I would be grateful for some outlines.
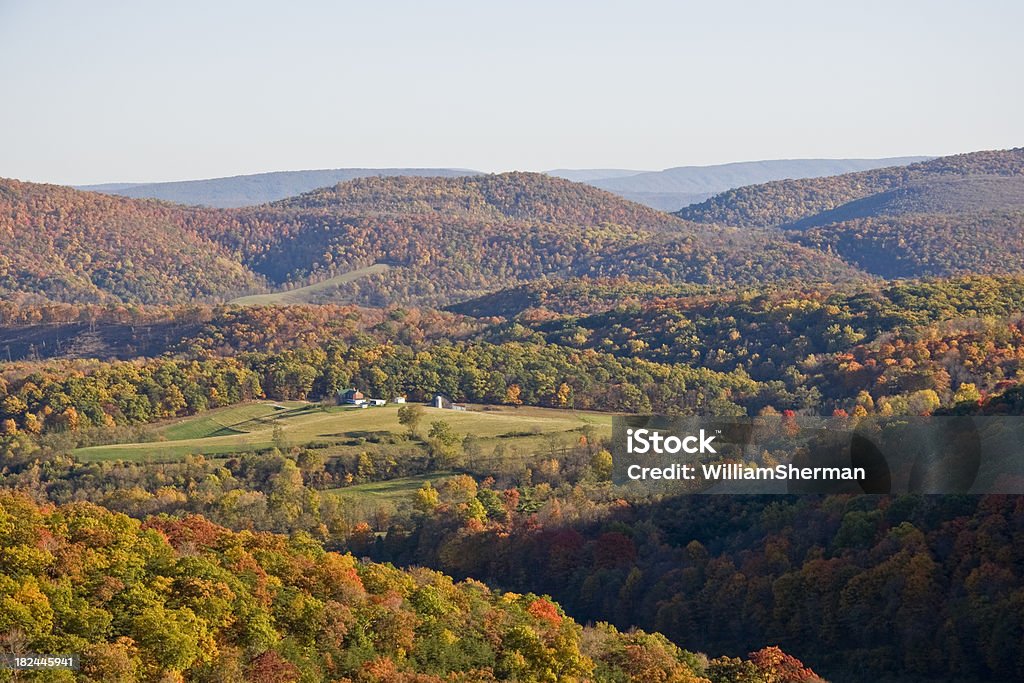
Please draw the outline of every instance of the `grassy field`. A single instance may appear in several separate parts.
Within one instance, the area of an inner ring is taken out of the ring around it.
[[[247,306],[262,306],[312,303],[315,297],[326,293],[340,286],[358,279],[387,271],[390,267],[385,264],[376,264],[371,266],[347,272],[302,288],[279,292],[246,296],[234,299],[229,303]]]
[[[454,472],[433,472],[433,473],[412,477],[408,477],[351,486],[323,491],[324,494],[332,494],[356,502],[369,504],[394,503],[410,499],[416,490],[422,487],[423,483],[429,481],[434,484],[439,480],[454,476]]]
[[[210,411],[202,415],[174,422],[160,429],[159,433],[166,440],[175,441],[245,433],[257,426],[263,421],[291,408],[301,407],[302,403],[293,403],[289,405],[262,402],[260,403],[251,403]]]
[[[155,429],[156,441],[86,447],[75,451],[75,456],[88,461],[109,460],[162,461],[180,459],[189,454],[222,455],[269,448],[275,445],[294,446],[314,445],[330,447],[332,453],[357,452],[365,447],[364,440],[375,435],[404,434],[407,429],[398,422],[396,405],[360,409],[345,407],[324,408],[317,404],[298,402],[254,402],[211,411],[189,418],[159,425]],[[477,436],[484,451],[489,452],[498,444],[512,446],[520,453],[541,452],[550,446],[551,438],[576,439],[580,428],[591,425],[600,437],[610,434],[612,416],[608,414],[525,407],[516,408],[487,406],[467,411],[452,411],[426,407],[419,431],[426,435],[431,421],[444,420],[459,434],[471,433]],[[274,436],[276,427],[280,427],[278,444]]]

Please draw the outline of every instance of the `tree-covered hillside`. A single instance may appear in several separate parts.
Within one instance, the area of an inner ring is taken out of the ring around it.
[[[904,278],[972,273],[1012,273],[1024,271],[1024,149],[975,153],[941,158],[906,166],[825,178],[776,182],[735,189],[677,213],[690,220],[785,230],[792,242],[838,258],[871,274],[887,278]]]
[[[645,281],[746,282],[781,279],[844,280],[863,278],[861,273],[835,258],[791,244],[777,234],[736,231],[688,223],[587,186],[541,175],[520,173],[452,179],[386,178],[363,179],[287,200],[214,227],[209,236],[241,255],[250,267],[276,282],[322,276],[375,262],[387,262],[396,267],[385,274],[352,284],[357,299],[378,304],[395,300],[446,303],[545,276],[625,274]]]
[[[263,286],[262,281],[219,245],[198,233],[190,224],[211,219],[201,212],[152,201],[132,200],[82,192],[59,186],[33,184],[0,179],[0,293],[6,297],[30,295],[35,298],[74,302],[96,302],[163,303],[218,299]]]
[[[709,166],[686,166],[665,169],[661,171],[607,173],[584,177],[574,177],[574,172],[568,171],[562,176],[588,183],[617,194],[627,199],[666,211],[676,211],[685,206],[702,201],[727,190],[776,180],[828,176],[879,168],[904,165],[924,160],[928,157],[895,157],[879,159],[785,159],[729,163]],[[558,170],[551,175],[562,175]]]
[[[859,219],[875,217],[890,217],[908,214],[967,214],[982,211],[1024,211],[1024,175],[1010,177],[988,176],[972,176],[953,178],[938,178],[915,182],[849,202],[835,209],[823,212],[783,226],[788,229],[801,230]]]
[[[1024,272],[1024,210],[993,210],[964,213],[910,213],[898,215],[881,215],[828,224],[794,234],[792,238],[798,244],[839,256],[845,261],[883,278],[937,277],[973,273],[1006,274]]]
[[[0,256],[0,292],[63,301],[175,302],[190,299],[229,299],[236,294],[258,290],[263,278],[272,288],[307,284],[377,263],[393,265],[389,271],[349,283],[342,295],[349,301],[379,305],[396,302],[449,303],[544,276],[569,275],[625,275],[653,282],[751,283],[762,280],[852,280],[864,275],[836,258],[786,242],[781,235],[700,226],[621,199],[595,188],[536,173],[454,178],[364,178],[263,207],[240,210],[199,209],[85,193],[64,188],[8,182],[2,198],[9,206],[5,227],[14,245]]]
[[[976,272],[1009,273],[1021,270],[1021,184],[1024,150],[945,157],[912,165],[823,178],[775,182],[728,192],[672,217],[590,186],[540,174],[519,173],[454,177],[364,177],[259,207],[230,210],[199,209],[78,192],[64,188],[6,181],[1,199],[9,206],[3,223],[13,245],[0,256],[0,290],[15,296],[54,300],[168,303],[190,299],[229,299],[238,294],[312,284],[379,263],[392,267],[326,290],[313,298],[367,304],[450,304],[543,278],[623,278],[652,285],[750,286],[772,282],[847,283],[878,277],[908,277]]]
[[[677,643],[735,656],[754,651],[749,661],[692,659],[656,637],[574,627],[578,644],[547,658],[539,648],[516,663],[580,661],[580,680],[643,681],[693,678],[748,683],[761,667],[793,664],[780,681],[813,680],[804,669],[765,645],[778,643],[815,668],[848,682],[865,673],[879,680],[1012,680],[1020,666],[1001,644],[1018,638],[1019,577],[1012,553],[1021,511],[1003,499],[928,501],[881,498],[726,501],[637,499],[610,486],[603,416],[590,410],[715,415],[821,413],[852,421],[873,415],[991,412],[1021,414],[1024,371],[1021,276],[967,278],[848,286],[746,288],[736,291],[615,279],[541,282],[473,302],[475,317],[414,308],[365,309],[349,306],[234,307],[0,306],[5,336],[71,326],[119,329],[122,354],[136,342],[126,329],[178,329],[146,358],[117,361],[24,358],[0,368],[0,485],[61,506],[88,501],[145,520],[144,527],[164,530],[197,524],[194,514],[244,533],[215,532],[223,546],[143,546],[162,561],[141,583],[159,592],[167,576],[175,590],[135,604],[126,588],[88,606],[100,625],[82,652],[111,657],[144,680],[171,666],[135,620],[151,606],[166,623],[186,629],[181,651],[201,653],[181,672],[187,680],[215,680],[211,667],[256,681],[270,662],[280,681],[301,672],[330,671],[336,680],[402,680],[403,672],[444,677],[457,666],[479,665],[499,679],[544,680],[543,675],[509,673],[504,636],[487,639],[487,650],[441,640],[415,596],[422,585],[449,585],[433,573],[390,573],[397,585],[416,585],[400,600],[389,593],[389,613],[365,612],[383,595],[366,585],[366,602],[346,603],[279,572],[294,551],[303,556],[303,576],[314,576],[321,553],[307,536],[352,553],[484,579],[503,589],[552,593],[572,616],[658,630]],[[67,615],[101,579],[74,574],[70,599],[49,585],[63,577],[61,564],[49,564],[0,587],[10,606],[45,595],[53,647],[85,635]],[[481,405],[470,411],[438,411],[419,422],[391,406],[358,411],[331,405],[339,390],[355,385],[370,396],[406,395],[408,409],[438,393]],[[248,612],[248,579],[218,557],[224,547],[250,549],[249,537],[288,548],[264,567],[271,596]],[[534,600],[510,606],[474,584],[464,588],[484,602],[461,601],[446,613],[470,634],[505,622],[502,609],[529,610]],[[256,648],[238,632],[253,613],[277,634]],[[379,500],[359,489],[397,485],[412,480],[405,502]],[[240,599],[216,610],[193,595],[224,594],[219,581]],[[12,608],[7,631],[30,632],[35,616]],[[345,606],[342,636],[331,630],[331,598]],[[564,425],[552,433],[537,425],[544,410],[558,413]],[[214,563],[200,574],[202,592],[189,582],[195,557]],[[19,547],[61,548],[59,532],[46,528],[58,541],[18,541]],[[478,420],[509,420],[481,435]],[[952,597],[923,613],[934,592]],[[262,532],[290,533],[288,542]]]
[[[381,397],[402,394],[428,399],[436,392],[477,403],[508,404],[511,390],[526,405],[633,411],[755,413],[768,409],[830,414],[834,411],[924,412],[999,393],[1024,380],[1020,357],[1022,277],[975,277],[847,288],[753,288],[736,292],[683,292],[667,287],[646,287],[614,280],[539,284],[506,295],[522,304],[513,308],[503,296],[474,301],[476,319],[452,313],[395,307],[385,310],[337,306],[182,308],[134,310],[67,307],[0,307],[0,340],[24,355],[0,374],[0,420],[11,419],[10,432],[66,429],[66,409],[73,408],[82,426],[131,425],[195,412],[261,395],[276,399],[325,399],[352,382]],[[146,343],[152,356],[174,356],[115,364],[72,359],[83,338],[105,342],[108,357],[129,357]],[[51,344],[31,354],[31,342]],[[33,362],[35,356],[54,356],[57,361]]]
[[[38,505],[23,496],[0,492],[0,640],[6,652],[81,653],[80,676],[56,674],[47,680],[124,681],[199,681],[275,683],[322,680],[391,683],[518,681],[641,681],[743,683],[755,675],[800,674],[783,680],[812,682],[820,679],[774,647],[752,653],[750,661],[708,659],[681,650],[662,637],[635,631],[625,634],[605,625],[583,629],[550,600],[531,594],[498,593],[475,581],[458,582],[426,568],[404,571],[326,551],[307,534],[233,533],[198,516],[149,518],[145,523],[86,503],[63,506]]]
[[[1021,504],[1008,496],[667,497],[612,483],[612,414],[819,417],[853,428],[878,417],[1024,414],[1024,210],[1020,194],[1024,149],[945,158],[902,168],[748,188],[713,200],[689,220],[648,209],[591,187],[536,174],[435,178],[366,178],[249,209],[202,209],[0,181],[0,445],[0,652],[79,652],[84,670],[56,681],[524,681],[796,683],[820,680],[787,651],[838,681],[974,682],[1022,678]],[[278,295],[225,303],[237,293],[323,282],[295,302]],[[341,400],[352,387],[377,400],[364,410]],[[426,406],[439,393],[466,410]],[[402,564],[401,570],[329,551]],[[769,445],[765,459],[790,456]],[[680,648],[708,649],[714,660]]]
[[[579,489],[566,488],[541,503],[533,521],[492,519],[470,531],[455,523],[443,507],[377,546],[375,555],[399,562],[423,559],[457,576],[485,577],[513,590],[541,586],[576,615],[650,628],[701,647],[741,652],[751,644],[774,640],[836,681],[1010,681],[1024,678],[1024,660],[1018,645],[1024,637],[1024,502],[1017,496],[684,496],[635,505],[619,500],[584,500]]]
[[[1024,175],[1024,147],[1010,150],[978,152],[942,157],[909,165],[827,177],[778,181],[729,190],[703,202],[680,210],[676,215],[689,220],[747,227],[769,227],[786,225],[831,210],[853,201],[906,186],[933,180],[952,180],[979,177],[994,177],[1012,178]]]

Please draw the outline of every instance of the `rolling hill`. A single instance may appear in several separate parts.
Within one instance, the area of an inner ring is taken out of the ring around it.
[[[786,225],[789,229],[805,229],[853,220],[883,216],[896,216],[906,214],[959,214],[980,211],[1006,210],[1011,211],[1024,210],[1024,175],[1004,177],[1000,176],[974,175],[963,177],[941,177],[912,182],[894,189],[875,194],[843,204],[835,209],[822,212]]]
[[[875,277],[920,277],[969,273],[1012,273],[1024,270],[1024,149],[952,156],[904,166],[821,178],[779,181],[732,190],[670,216],[589,185],[535,173],[443,177],[429,176],[363,177],[255,207],[227,209],[188,207],[12,181],[0,183],[0,228],[11,246],[0,253],[0,291],[17,297],[79,302],[171,303],[195,300],[224,301],[255,294],[271,298],[242,300],[257,303],[342,301],[378,306],[394,304],[449,305],[544,278],[624,278],[651,286],[702,285],[716,287],[783,282],[856,282]]]
[[[835,209],[849,202],[926,181],[984,176],[1017,177],[1024,175],[1024,147],[1009,150],[977,152],[938,158],[913,164],[826,177],[776,181],[742,187],[723,192],[701,203],[681,209],[676,215],[687,220],[706,223],[718,223],[744,227],[777,227]]]
[[[804,246],[829,252],[869,272],[885,278],[938,277],[970,273],[1007,274],[1024,272],[1024,211],[995,211],[963,213],[914,213],[869,217],[825,225],[794,234],[794,241]]]
[[[145,200],[134,200],[78,191],[71,188],[0,180],[0,295],[74,302],[101,302],[160,303],[220,299],[233,294],[265,287],[261,279],[236,260],[226,249],[201,235],[191,226],[214,219],[217,214]]]
[[[1024,148],[1002,151],[990,151],[945,157],[906,166],[824,178],[775,182],[732,190],[675,214],[697,222],[724,222],[749,228],[782,230],[797,244],[837,256],[860,269],[884,278],[906,278],[974,273],[1015,273],[1024,270]]]
[[[778,234],[697,225],[625,200],[593,187],[540,174],[513,173],[500,175],[453,178],[365,178],[250,210],[236,221],[214,226],[207,236],[246,258],[247,265],[273,282],[314,281],[379,262],[393,266],[389,272],[350,283],[358,301],[374,304],[398,301],[449,303],[541,277],[588,275],[594,277],[624,275],[656,282],[752,282],[765,279],[851,280],[864,275],[836,259],[787,242]]]
[[[255,682],[338,681],[429,683],[484,681],[706,681],[705,670],[723,683],[752,679],[730,674],[740,660],[709,661],[669,643],[664,637],[635,630],[623,634],[607,624],[583,627],[548,599],[532,594],[501,593],[475,581],[459,581],[423,568],[403,570],[328,551],[310,534],[235,533],[198,515],[154,516],[139,521],[92,504],[41,505],[22,493],[0,492],[0,549],[4,558],[3,618],[22,648],[81,653],[81,671],[48,676],[47,680],[120,681],[251,681]],[[754,652],[741,670],[765,678],[779,668]],[[789,656],[805,682],[822,681]],[[785,657],[776,647],[765,653]]]
[[[809,281],[862,279],[863,274],[835,258],[789,242],[777,233],[699,225],[622,199],[601,189],[540,174],[511,173],[491,176],[362,178],[270,204],[246,209],[210,209],[109,196],[59,187],[6,181],[0,203],[12,247],[3,253],[0,291],[54,301],[168,303],[196,300],[222,301],[270,290],[309,302],[340,300],[376,305],[399,303],[451,303],[545,276],[627,276],[653,282],[733,283],[796,278]]]

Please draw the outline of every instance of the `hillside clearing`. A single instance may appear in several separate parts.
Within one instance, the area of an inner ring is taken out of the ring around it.
[[[314,298],[318,295],[323,294],[358,279],[386,272],[391,266],[381,263],[350,271],[301,288],[286,291],[245,296],[234,299],[228,303],[244,306],[262,306],[304,304],[315,303]]]
[[[171,423],[155,432],[159,441],[94,446],[77,449],[74,454],[83,461],[121,460],[136,461],[164,461],[181,459],[190,454],[221,455],[272,448],[299,446],[328,448],[333,455],[364,450],[368,441],[387,435],[404,436],[408,430],[398,422],[398,405],[362,409],[340,406],[324,407],[314,403],[294,402],[255,402],[208,412]],[[425,436],[431,422],[444,419],[458,434],[475,434],[485,451],[501,444],[525,454],[550,450],[553,436],[565,442],[578,437],[583,429],[593,429],[598,436],[610,435],[612,414],[528,407],[487,406],[467,411],[454,411],[426,407],[418,431]]]
[[[380,503],[387,502],[394,503],[411,498],[415,491],[422,487],[426,481],[436,485],[438,481],[456,475],[453,471],[439,471],[423,475],[367,483],[322,491],[323,494],[336,495],[354,502],[367,503]]]

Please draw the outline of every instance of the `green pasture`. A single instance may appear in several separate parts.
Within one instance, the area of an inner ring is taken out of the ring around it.
[[[260,401],[209,411],[192,417],[155,426],[155,441],[96,446],[77,449],[75,455],[84,461],[121,460],[146,462],[176,460],[191,454],[216,456],[270,448],[276,445],[329,447],[338,454],[365,448],[365,439],[408,432],[397,420],[398,406],[393,404],[363,409],[342,406],[326,408],[314,403]],[[570,446],[585,425],[592,425],[598,436],[608,436],[611,428],[611,414],[527,407],[488,407],[457,411],[424,407],[424,416],[418,428],[419,435],[425,437],[433,420],[445,420],[458,434],[476,434],[483,450],[488,453],[498,444],[505,444],[520,453],[543,452],[552,447],[552,438]]]
[[[322,494],[336,495],[354,502],[369,503],[397,502],[411,498],[415,491],[422,487],[425,482],[429,481],[434,484],[439,480],[454,476],[455,473],[443,471],[422,475],[356,485],[323,491]]]

